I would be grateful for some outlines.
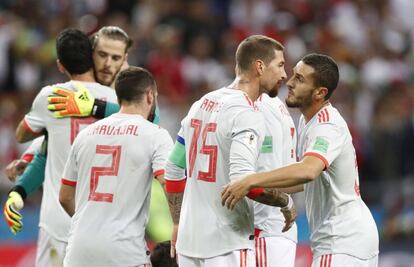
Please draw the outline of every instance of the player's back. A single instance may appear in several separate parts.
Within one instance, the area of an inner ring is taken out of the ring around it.
[[[258,172],[268,171],[288,165],[292,163],[296,162],[296,131],[294,123],[286,107],[278,97],[272,98],[266,94],[262,94],[258,99],[256,103],[265,120],[265,137],[260,152],[258,162]],[[282,233],[285,219],[280,211],[280,208],[262,204],[254,201],[254,212],[255,228],[260,229],[260,237],[267,236],[283,236],[297,243],[297,228],[295,223],[289,231]]]
[[[172,141],[167,131],[154,124],[149,122],[140,115],[117,113],[91,125],[81,132],[74,145],[71,160],[77,163],[76,202],[76,210],[72,220],[68,249],[67,262],[72,266],[139,266],[150,263],[145,240],[145,228],[148,221],[148,214],[152,177],[164,168],[165,160],[172,145]]]
[[[307,215],[310,227],[312,248],[315,257],[326,254],[344,253],[363,259],[368,259],[378,254],[378,232],[372,216],[368,208],[361,198],[359,190],[359,177],[355,151],[349,130],[345,121],[336,109],[329,105],[322,109],[307,123],[301,118],[298,130],[299,135],[298,142],[298,157],[303,158],[306,154],[318,157],[324,161],[327,168],[313,181],[305,185],[305,200]]]
[[[48,103],[47,97],[53,94],[53,88],[57,87],[72,90],[74,90],[73,81],[67,82],[44,87],[36,97],[33,103],[32,110],[26,115],[25,120],[26,124],[32,131],[38,132],[45,128],[48,133],[48,141],[47,158],[44,184],[39,226],[43,228],[54,237],[62,241],[67,241],[67,236],[69,228],[70,218],[59,204],[58,197],[60,186],[60,179],[72,144],[79,131],[96,120],[92,117],[80,118],[69,118],[57,119],[53,117],[53,113],[47,109]],[[116,103],[116,96],[114,90],[110,88],[97,83],[87,82],[81,82],[95,98],[105,99],[110,102]]]
[[[187,175],[187,180],[181,212],[177,249],[179,253],[190,257],[207,258],[223,254],[234,250],[246,248],[253,248],[252,238],[253,230],[253,217],[251,203],[247,199],[243,199],[232,212],[222,206],[220,196],[223,188],[231,179],[243,176],[254,172],[260,142],[257,137],[262,135],[264,125],[262,116],[256,109],[253,103],[245,93],[239,90],[223,88],[204,96],[192,106],[188,114],[182,121],[182,127],[179,134],[185,140]],[[241,142],[250,149],[254,155],[253,159],[245,155],[232,153],[234,158],[230,158],[230,151],[235,146],[235,142]]]

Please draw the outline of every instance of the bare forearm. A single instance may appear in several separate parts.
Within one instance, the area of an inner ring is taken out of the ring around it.
[[[256,201],[260,203],[272,206],[281,207],[285,207],[288,203],[289,199],[287,194],[277,189],[273,188],[266,188],[259,196],[254,199]]]
[[[174,224],[177,225],[179,224],[179,221],[181,209],[183,198],[183,193],[181,192],[179,193],[167,193],[167,197],[171,215]]]
[[[288,166],[277,169],[272,171],[260,173],[247,177],[247,182],[251,188],[258,187],[270,188],[274,187],[279,188],[283,188],[295,186],[303,184],[311,181],[317,177],[321,173],[325,166],[322,161],[317,158],[313,157],[307,157],[301,162],[295,163]]]
[[[304,191],[304,185],[302,184],[294,186],[291,187],[281,188],[278,189],[281,190],[283,192],[288,193],[286,194],[291,194],[300,192]]]
[[[60,202],[62,206],[69,216],[72,217],[74,215],[75,211],[75,201],[73,200],[70,201],[66,200],[67,201],[62,201]]]

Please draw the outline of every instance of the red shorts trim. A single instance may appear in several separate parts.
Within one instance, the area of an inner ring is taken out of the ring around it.
[[[176,180],[165,180],[165,188],[166,192],[171,193],[180,193],[184,192],[186,183],[186,179],[181,179],[183,180],[174,181]]]

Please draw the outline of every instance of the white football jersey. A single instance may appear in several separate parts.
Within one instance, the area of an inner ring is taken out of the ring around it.
[[[185,140],[187,175],[187,179],[181,212],[177,244],[177,252],[188,257],[203,258],[210,258],[240,249],[253,249],[253,213],[251,201],[246,198],[241,200],[232,211],[221,205],[221,193],[224,187],[232,180],[255,172],[258,155],[264,131],[264,120],[262,115],[243,91],[233,89],[223,88],[207,94],[193,104],[187,116],[183,119],[181,129],[178,135]]]
[[[173,142],[167,131],[148,121],[139,115],[131,114],[116,113],[89,126],[79,134],[72,147],[63,175],[63,183],[76,186],[75,213],[72,219],[71,227],[65,262],[66,266],[139,266],[150,263],[148,250],[145,240],[145,228],[148,221],[151,186],[153,177],[164,173],[164,166]]]
[[[326,164],[326,169],[312,182],[305,184],[305,199],[306,211],[310,228],[311,247],[315,258],[322,255],[333,254],[347,254],[362,259],[368,259],[378,254],[378,248],[379,244],[377,227],[368,208],[361,198],[359,188],[359,177],[355,151],[349,130],[345,121],[336,109],[329,104],[321,109],[312,119],[306,123],[304,117],[300,118],[298,129],[298,155],[300,159],[308,155],[320,158]]]
[[[290,164],[296,162],[296,131],[294,123],[285,105],[278,97],[272,98],[266,94],[262,94],[256,102],[260,112],[264,115],[265,123],[265,137],[260,152],[258,162],[258,172],[270,171]],[[283,236],[297,243],[297,227],[295,223],[289,231],[282,233],[282,230],[285,224],[285,220],[279,208],[254,202],[254,214],[255,228],[262,230],[259,237],[270,236]]]
[[[45,179],[43,185],[43,194],[41,206],[39,226],[43,228],[48,234],[57,239],[63,241],[67,241],[67,237],[70,225],[70,218],[60,205],[59,200],[60,180],[70,149],[71,145],[79,131],[96,120],[92,117],[79,118],[73,117],[69,118],[57,119],[53,117],[53,113],[47,109],[48,103],[47,97],[53,94],[52,89],[57,87],[74,90],[71,80],[69,82],[47,86],[43,88],[36,97],[33,103],[31,111],[25,116],[24,120],[27,127],[34,132],[39,132],[45,129],[48,131],[48,143]],[[110,102],[116,103],[117,99],[114,90],[108,87],[96,83],[86,82],[82,82],[95,98],[105,99]]]

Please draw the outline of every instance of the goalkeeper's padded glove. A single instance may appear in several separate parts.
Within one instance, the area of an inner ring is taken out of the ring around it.
[[[19,211],[23,208],[24,204],[23,200],[20,194],[14,191],[13,191],[11,192],[10,192],[7,200],[4,206],[4,210],[3,213],[5,217],[6,221],[9,226],[12,233],[16,234],[22,230],[23,225],[22,218],[23,218]]]
[[[48,96],[48,103],[49,101],[48,109],[53,112],[55,118],[74,117],[85,117],[91,115],[94,107],[95,98],[91,95],[87,88],[80,82],[72,81],[76,91],[73,91],[57,87],[53,88],[53,92],[55,95]]]

